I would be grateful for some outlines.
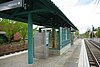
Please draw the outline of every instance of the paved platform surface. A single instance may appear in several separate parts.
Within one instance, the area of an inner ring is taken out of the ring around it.
[[[79,60],[78,67],[90,67],[88,58],[86,48],[84,41],[83,39],[82,42],[81,46],[82,44],[81,49]]]
[[[27,61],[28,61],[27,58],[27,51],[23,53],[19,54],[18,54],[14,56],[3,58],[0,59],[0,67],[78,67],[79,60],[81,48],[82,43],[82,39],[79,39],[75,41],[73,46],[69,48],[66,52],[59,56],[50,56],[49,58],[45,59],[38,59],[34,58],[33,61],[34,59],[34,64],[30,64],[30,66]]]

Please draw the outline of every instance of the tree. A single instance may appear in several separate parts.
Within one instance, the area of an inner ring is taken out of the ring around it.
[[[0,26],[2,26],[2,29],[5,33],[6,31],[6,36],[8,39],[9,44],[13,39],[15,33],[20,31],[20,23],[17,21],[15,21],[7,19],[2,19],[1,23],[0,21]]]
[[[100,37],[100,27],[98,27],[96,34],[97,37]]]
[[[9,42],[11,42],[12,35],[14,34],[13,30],[14,26],[13,25],[10,21],[11,20],[6,19],[2,19],[1,23],[3,27],[2,29],[4,29],[2,30],[6,32],[6,36],[7,36]]]
[[[90,29],[87,29],[87,30],[83,35],[84,38],[89,38],[91,33]]]
[[[26,23],[22,23],[21,21],[20,26],[20,32],[22,39],[25,45],[25,38],[27,37],[28,31],[28,24]],[[33,36],[34,34],[36,31],[36,29],[39,27],[37,27],[33,29]]]
[[[24,23],[20,23],[21,29],[20,27],[20,31],[24,44],[25,42],[25,38],[27,37],[28,31],[28,24]]]
[[[13,40],[14,34],[19,32],[20,33],[24,43],[25,43],[25,38],[27,37],[28,31],[28,25],[29,24],[20,22],[7,19],[2,19],[2,21],[0,23],[0,28],[2,28],[2,30],[6,32],[6,35],[8,39],[9,43]],[[34,30],[33,28],[33,34],[36,32],[37,26]]]
[[[79,31],[76,31],[75,34],[77,36],[79,36]]]
[[[33,37],[34,35],[35,34],[38,27],[37,25],[37,27],[33,29]]]

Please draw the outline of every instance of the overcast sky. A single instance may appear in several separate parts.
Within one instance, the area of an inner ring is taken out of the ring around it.
[[[52,0],[61,11],[66,15],[75,26],[79,29],[80,33],[84,33],[87,29],[87,28],[91,28],[92,26],[92,24],[95,28],[100,26],[100,6],[99,4],[96,8],[96,4],[93,3],[97,0]]]

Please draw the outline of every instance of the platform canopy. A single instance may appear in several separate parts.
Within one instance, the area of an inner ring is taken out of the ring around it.
[[[33,24],[44,26],[49,27],[69,27],[69,28],[71,27],[75,29],[76,31],[77,29],[71,22],[62,12],[51,0],[0,0],[0,17],[3,18],[14,20],[24,22],[26,22],[27,24],[28,20],[28,14],[31,13],[33,17],[33,22],[34,20]]]

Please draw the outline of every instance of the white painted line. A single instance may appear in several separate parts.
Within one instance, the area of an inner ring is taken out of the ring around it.
[[[18,55],[25,53],[27,53],[29,51],[27,50],[19,52],[17,52],[12,54],[1,56],[0,59],[4,59],[10,57]]]

